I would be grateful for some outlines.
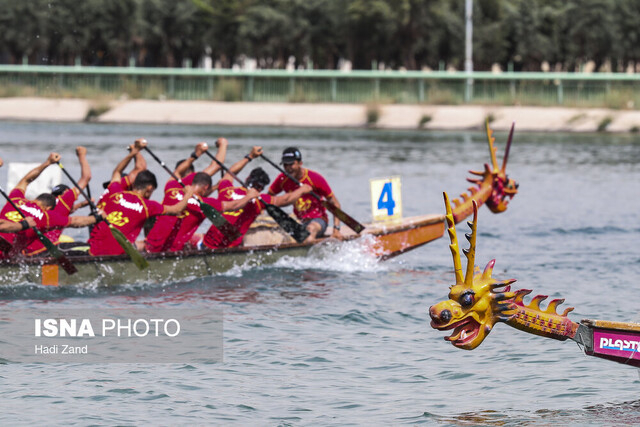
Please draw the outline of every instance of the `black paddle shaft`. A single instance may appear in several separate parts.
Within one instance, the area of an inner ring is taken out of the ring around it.
[[[187,187],[185,185],[179,177],[174,174],[174,172],[169,169],[163,161],[152,152],[149,148],[145,146],[144,148],[154,159],[157,162],[162,166],[165,171],[169,173],[172,178],[175,179],[183,188]]]

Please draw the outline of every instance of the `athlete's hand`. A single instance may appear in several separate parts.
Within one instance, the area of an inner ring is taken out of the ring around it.
[[[227,139],[223,137],[221,137],[216,140],[216,146],[218,149],[223,147],[227,147],[229,143]]]
[[[185,196],[188,200],[190,198],[194,195],[194,187],[190,185],[186,186],[185,186],[184,190]]]
[[[29,228],[34,228],[36,227],[36,223],[34,218],[32,217],[26,217],[25,219],[27,222],[29,226]]]
[[[263,152],[262,147],[260,146],[254,146],[251,151],[249,155],[252,158],[250,159],[254,159],[260,156]]]
[[[197,156],[200,157],[204,152],[208,150],[208,144],[205,142],[201,142],[196,145],[195,150],[194,150]]]
[[[253,188],[249,188],[246,195],[252,199],[259,197],[260,193],[257,189]]]
[[[60,161],[61,157],[58,153],[52,152],[47,159],[47,162],[49,165],[57,162]]]
[[[313,189],[312,187],[307,184],[302,184],[300,188],[302,193],[302,194],[306,194],[310,193]]]
[[[79,158],[82,156],[86,156],[87,152],[87,150],[86,148],[82,146],[78,146],[77,148],[76,146],[76,153]]]
[[[0,168],[3,164],[3,161],[0,157]]]
[[[134,149],[137,150],[136,153],[140,151],[149,144],[148,143],[145,138],[140,138],[134,141]]]
[[[102,221],[106,220],[107,216],[105,212],[101,209],[97,209],[96,213],[93,215],[96,220],[96,224]]]

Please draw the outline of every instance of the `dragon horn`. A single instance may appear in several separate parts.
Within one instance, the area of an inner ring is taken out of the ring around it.
[[[493,170],[495,173],[499,170],[496,158],[496,149],[494,145],[495,139],[493,136],[493,130],[490,128],[488,119],[486,119],[485,124],[489,147]]]
[[[456,278],[456,284],[460,284],[464,283],[462,275],[462,269],[458,242],[455,227],[455,223],[450,203],[449,198],[446,192],[443,192],[446,210],[446,216],[445,216],[448,228],[448,232],[451,243],[449,246],[452,254],[455,274]]]
[[[510,148],[512,141],[514,130],[515,124],[515,120],[512,124],[508,138],[502,165],[501,172],[504,174],[506,170],[506,167],[509,154]]]
[[[467,259],[467,267],[465,277],[465,284],[469,287],[471,287],[473,283],[473,278],[475,263],[475,255],[476,243],[477,229],[478,209],[477,204],[475,200],[473,200],[473,212],[474,214],[472,222],[467,222],[467,223],[471,229],[471,234],[465,234],[466,237],[470,244],[469,250],[463,250]]]

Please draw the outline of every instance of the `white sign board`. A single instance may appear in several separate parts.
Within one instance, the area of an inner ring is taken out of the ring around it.
[[[385,221],[401,219],[402,217],[401,177],[397,176],[379,179],[370,179],[372,215],[374,221]]]
[[[61,183],[61,169],[56,165],[51,165],[44,170],[38,178],[28,185],[26,193],[26,198],[32,200],[36,198],[39,194],[50,192],[52,188]],[[23,163],[15,162],[9,164],[7,186],[6,191],[10,192],[27,173],[41,164],[39,163]]]

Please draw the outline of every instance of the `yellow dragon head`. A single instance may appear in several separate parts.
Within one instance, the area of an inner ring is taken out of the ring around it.
[[[454,329],[452,335],[445,338],[456,347],[471,350],[479,346],[492,329],[496,322],[501,321],[505,322],[513,318],[517,313],[517,308],[513,302],[516,293],[510,291],[510,285],[515,279],[499,281],[491,277],[495,260],[489,262],[482,273],[474,274],[474,268],[477,227],[477,204],[473,201],[473,222],[467,222],[471,229],[471,234],[465,234],[471,246],[468,250],[463,250],[467,259],[467,267],[464,279],[462,273],[462,267],[454,219],[448,195],[444,193],[448,231],[451,243],[450,247],[453,257],[456,281],[455,285],[450,287],[449,300],[443,301],[429,308],[432,327],[441,331]]]
[[[500,213],[506,211],[509,200],[517,194],[518,190],[518,185],[515,180],[509,178],[506,172],[507,163],[514,132],[515,122],[511,127],[505,150],[502,166],[498,166],[496,156],[495,137],[493,137],[493,131],[490,127],[488,121],[485,124],[491,159],[491,165],[485,163],[485,169],[483,172],[475,171],[469,171],[473,174],[482,177],[482,179],[475,179],[471,178],[467,181],[481,185],[489,185],[491,188],[491,194],[486,203],[487,207],[494,213]]]

